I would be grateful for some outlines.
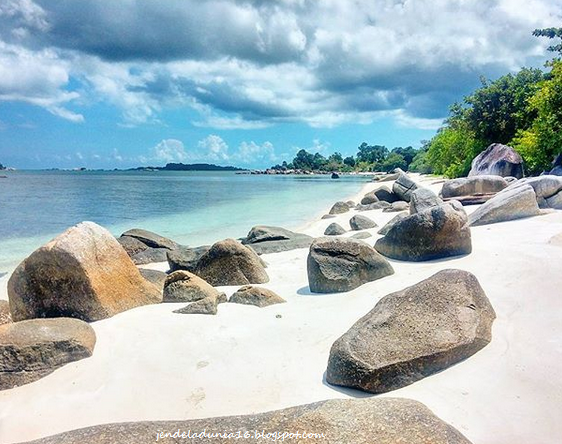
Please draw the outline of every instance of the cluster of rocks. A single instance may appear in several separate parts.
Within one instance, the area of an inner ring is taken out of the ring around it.
[[[158,262],[166,262],[168,252],[176,250],[181,247],[177,243],[167,238],[146,230],[140,229],[132,229],[122,234],[117,240],[129,255],[134,263],[134,264],[139,265]]]

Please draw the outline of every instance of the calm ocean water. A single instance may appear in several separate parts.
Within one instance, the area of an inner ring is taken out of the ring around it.
[[[184,244],[193,246],[210,243],[228,237],[238,238],[244,236],[254,224],[267,224],[295,228],[302,225],[336,201],[356,193],[368,179],[360,176],[348,176],[334,181],[328,176],[283,176],[239,175],[229,172],[70,172],[55,171],[26,172],[1,172],[9,178],[0,179],[0,274],[11,270],[32,251],[72,225],[85,220],[93,221],[107,228],[116,236],[135,226],[157,232]]]

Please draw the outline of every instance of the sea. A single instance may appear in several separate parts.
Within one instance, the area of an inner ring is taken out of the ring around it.
[[[68,228],[82,221],[93,221],[105,227],[116,236],[131,228],[141,228],[153,231],[185,245],[194,246],[209,244],[222,239],[244,237],[254,224],[272,225],[295,229],[326,212],[335,201],[345,199],[357,193],[370,178],[359,175],[347,175],[335,180],[328,175],[253,175],[230,172],[122,171],[2,171],[0,181],[0,276],[11,271],[33,251]]]

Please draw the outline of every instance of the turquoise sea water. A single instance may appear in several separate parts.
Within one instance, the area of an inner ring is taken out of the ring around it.
[[[99,223],[116,235],[135,227],[151,230],[173,239],[180,243],[193,246],[210,243],[228,237],[238,238],[246,235],[252,225],[265,224],[295,228],[302,225],[337,201],[355,194],[368,179],[360,176],[346,176],[334,181],[328,176],[286,176],[238,175],[231,172],[104,172],[20,171],[1,173],[9,177],[0,179],[0,274],[11,270],[32,251],[72,225],[87,220]]]

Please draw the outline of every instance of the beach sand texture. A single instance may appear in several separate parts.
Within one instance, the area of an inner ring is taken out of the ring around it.
[[[425,404],[440,418],[455,427],[475,444],[557,444],[562,442],[562,383],[562,275],[562,211],[551,211],[537,217],[472,228],[473,253],[467,256],[419,263],[390,260],[395,274],[341,294],[311,294],[308,289],[306,269],[307,248],[264,256],[271,282],[263,285],[281,295],[288,303],[261,308],[235,304],[220,304],[217,316],[172,314],[184,304],[163,304],[140,307],[91,324],[98,338],[93,357],[66,365],[37,382],[0,392],[0,443],[15,443],[82,427],[111,422],[199,418],[261,412],[333,398],[364,397],[373,395],[328,385],[324,380],[330,345],[384,296],[418,282],[445,268],[458,268],[475,274],[497,313],[491,343],[469,359],[421,381],[381,396],[412,398]],[[335,221],[347,229],[354,210],[331,219],[313,221],[300,229],[307,234],[320,237],[328,225]],[[372,246],[379,236],[375,232],[397,214],[376,210],[359,213],[374,219],[380,226],[369,230],[374,236],[365,240]],[[436,192],[442,187],[428,178],[416,178]],[[7,276],[0,278],[0,299],[6,299]],[[384,184],[369,183],[354,199]],[[218,287],[229,296],[239,287]],[[155,264],[148,268],[166,269],[168,264]]]

